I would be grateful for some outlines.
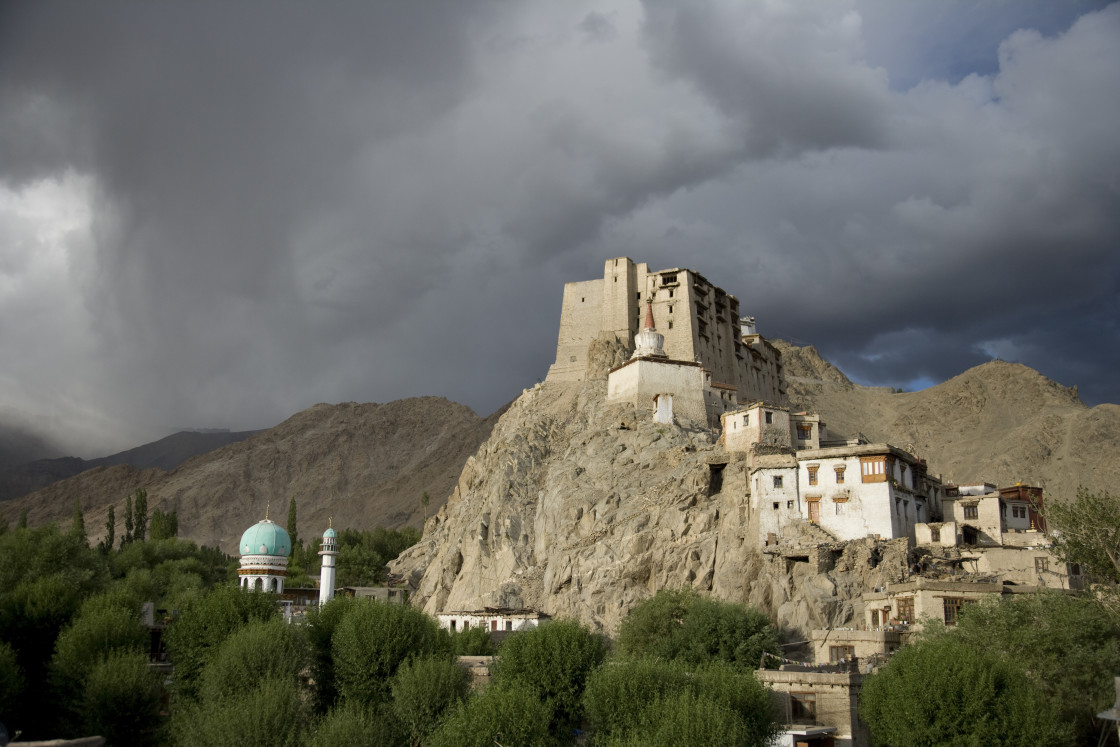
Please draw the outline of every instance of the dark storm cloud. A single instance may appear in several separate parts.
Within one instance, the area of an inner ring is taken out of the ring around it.
[[[1117,6],[1077,19],[1085,4],[1046,14],[1033,2],[1011,21],[986,2],[946,14],[941,3],[914,4],[907,14],[871,0],[822,6],[778,3],[390,3],[314,6],[304,3],[8,3],[0,20],[0,346],[20,352],[0,362],[0,404],[57,419],[93,452],[156,435],[171,425],[264,427],[315,401],[380,400],[436,392],[489,412],[544,375],[553,354],[562,282],[598,276],[604,258],[626,254],[655,266],[693,266],[738,295],[766,334],[814,343],[864,381],[898,385],[924,376],[936,381],[994,355],[1015,356],[1095,399],[1120,399],[1107,367],[1116,362],[1117,222]],[[922,58],[888,40],[914,34],[905,24],[932,19],[959,62]],[[970,54],[995,61],[970,76],[957,73]],[[1046,35],[1019,30],[1032,20]]]

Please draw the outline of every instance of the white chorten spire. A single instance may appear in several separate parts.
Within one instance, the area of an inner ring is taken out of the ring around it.
[[[647,300],[647,310],[644,327],[635,337],[635,350],[631,359],[646,357],[667,357],[663,349],[664,341],[664,336],[656,331],[654,325],[651,300]]]

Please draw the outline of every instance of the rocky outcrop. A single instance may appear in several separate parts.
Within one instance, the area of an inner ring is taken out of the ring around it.
[[[392,570],[409,578],[415,588],[414,599],[430,613],[488,605],[537,608],[554,616],[575,617],[598,628],[613,630],[629,608],[660,589],[686,587],[762,607],[787,627],[801,629],[846,624],[856,613],[861,592],[900,578],[906,567],[906,543],[835,543],[830,537],[810,535],[770,555],[760,551],[747,491],[750,458],[728,453],[711,441],[709,433],[653,423],[648,413],[605,401],[605,381],[583,384],[543,383],[526,392],[499,421],[489,441],[468,461],[447,504],[426,524],[424,540],[393,563]],[[875,544],[881,561],[869,562]]]

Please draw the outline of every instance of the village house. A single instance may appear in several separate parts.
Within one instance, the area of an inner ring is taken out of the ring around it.
[[[863,747],[871,743],[867,727],[858,717],[859,694],[864,676],[855,670],[854,664],[845,671],[822,671],[818,668],[784,665],[778,670],[756,670],[755,677],[771,691],[773,700],[783,723],[782,730],[772,744],[784,747]]]
[[[906,626],[916,631],[921,629],[923,619],[927,618],[939,620],[950,626],[955,625],[962,608],[986,598],[1021,593],[1038,592],[1042,587],[1035,586],[1029,587],[990,581],[941,580],[915,576],[901,583],[888,584],[881,590],[863,594],[864,620],[867,628],[873,630]]]
[[[903,643],[904,629],[887,626],[878,626],[871,629],[845,628],[812,630],[810,634],[810,640],[813,646],[815,661],[819,663],[836,663],[887,656],[894,653]]]
[[[552,617],[544,613],[529,609],[492,607],[485,607],[479,610],[442,612],[437,617],[440,627],[453,632],[460,632],[475,628],[481,628],[492,633],[516,632],[535,628]]]

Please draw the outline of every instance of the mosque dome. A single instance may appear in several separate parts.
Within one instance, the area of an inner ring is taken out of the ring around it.
[[[239,546],[242,555],[270,555],[289,556],[291,551],[291,540],[286,530],[271,520],[265,519],[247,529],[242,536]]]
[[[329,528],[324,532],[323,537],[325,539],[330,538],[332,539],[337,538],[337,533],[333,528]]]

